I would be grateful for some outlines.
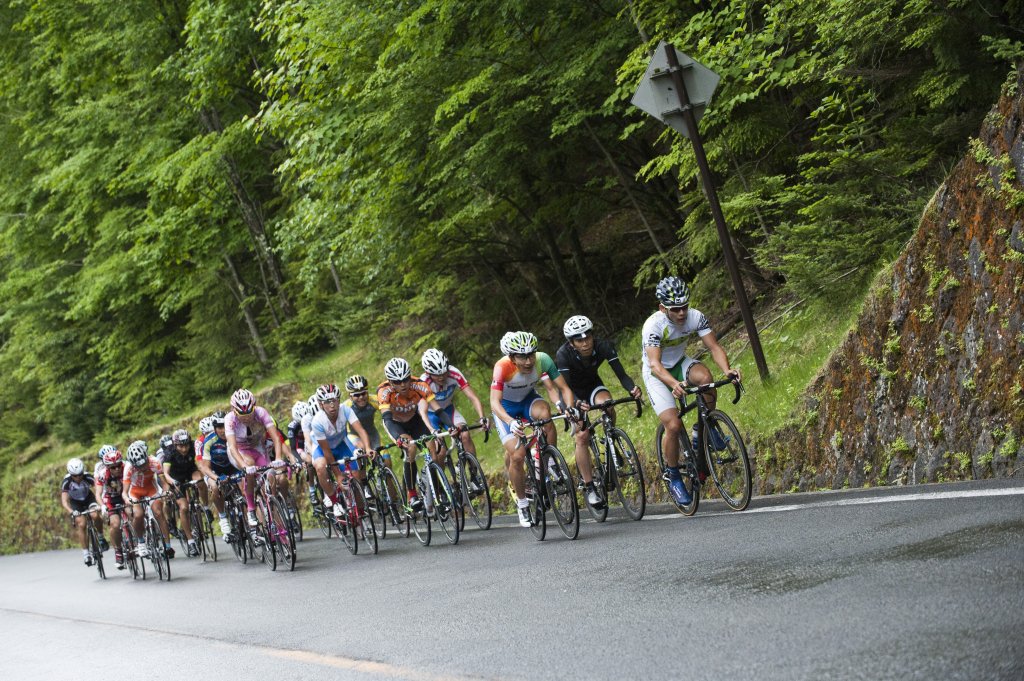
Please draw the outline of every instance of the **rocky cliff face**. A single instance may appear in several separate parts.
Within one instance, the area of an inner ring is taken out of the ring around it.
[[[917,483],[1021,474],[1024,456],[1024,185],[1024,69],[1019,69],[967,153],[929,203],[918,230],[899,259],[879,277],[857,324],[809,388],[799,423],[783,430],[772,441],[755,444],[760,492]]]

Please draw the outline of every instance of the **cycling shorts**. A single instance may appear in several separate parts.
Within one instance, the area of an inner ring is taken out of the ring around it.
[[[459,411],[455,409],[454,405],[449,405],[441,410],[447,414],[452,422],[456,426],[467,425],[466,421]],[[442,427],[441,423],[435,411],[428,411],[428,419],[430,422],[432,428],[437,429]]]
[[[219,465],[211,462],[210,467],[214,473],[218,476],[222,475],[227,476],[235,475],[239,470],[230,465]]]
[[[501,404],[503,408],[510,417],[514,418],[531,419],[531,412],[533,404],[537,401],[542,399],[535,391],[531,391],[523,400],[515,402],[509,401],[502,399]],[[503,444],[515,437],[505,422],[494,414],[492,414],[494,424],[495,424],[500,439]]]
[[[129,492],[129,497],[133,500],[137,501],[145,497],[151,497],[157,495],[159,492],[155,484],[150,484],[143,486],[133,486]]]
[[[254,461],[253,465],[259,467],[270,466],[270,460],[263,449],[255,448],[243,448],[239,447],[239,453],[250,456]]]
[[[416,439],[430,434],[426,424],[418,417],[406,422],[401,422],[395,421],[393,422],[399,432],[400,435],[404,434],[413,439]]]
[[[90,492],[86,499],[80,501],[69,498],[68,501],[71,508],[75,511],[81,513],[88,511],[99,510],[99,506],[93,492]]]
[[[643,380],[647,389],[647,394],[655,413],[659,415],[667,410],[672,409],[678,410],[678,402],[667,385],[654,375],[645,363],[642,372]],[[678,380],[688,385],[688,373],[697,360],[685,356],[679,363],[668,369],[671,375]]]
[[[332,448],[331,452],[335,460],[340,463],[346,460],[350,460],[351,466],[351,470],[359,470],[359,465],[357,459],[355,459],[355,452],[353,447],[349,441],[343,438],[338,445]],[[326,458],[318,442],[312,451],[313,460]]]

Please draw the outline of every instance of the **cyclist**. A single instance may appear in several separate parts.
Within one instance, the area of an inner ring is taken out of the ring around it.
[[[145,441],[137,440],[130,444],[127,451],[128,465],[124,468],[122,496],[126,508],[134,508],[132,520],[138,543],[138,555],[145,558],[150,554],[145,542],[144,525],[145,514],[142,505],[132,506],[131,501],[137,501],[143,498],[155,496],[163,490],[161,479],[161,464],[148,455],[148,449]],[[169,559],[174,557],[174,549],[169,545],[167,524],[163,510],[163,501],[158,499],[151,502],[152,509],[157,519],[163,539],[165,552]]]
[[[85,529],[85,513],[91,514],[98,526],[103,527],[100,523],[99,506],[93,493],[94,477],[86,473],[84,462],[78,458],[71,458],[66,465],[67,473],[61,483],[61,505],[72,516],[75,529],[75,534],[82,549],[84,564],[91,567],[94,563],[94,559],[88,547]]]
[[[99,450],[101,461],[94,476],[95,482],[95,497],[102,500],[101,509],[102,515],[108,520],[110,527],[110,537],[115,549],[115,561],[119,570],[125,568],[121,538],[121,514],[114,511],[123,504],[122,494],[123,488],[122,476],[123,472],[123,462],[121,452],[111,445],[105,444]]]
[[[304,431],[302,429],[302,420],[308,410],[308,406],[306,402],[302,401],[296,401],[291,410],[292,419],[287,426],[286,437],[291,450],[303,461],[311,464],[311,456],[306,450],[306,443]]]
[[[223,412],[215,412],[211,418],[214,432],[204,440],[202,459],[197,461],[197,466],[205,476],[214,505],[218,513],[219,525],[226,542],[231,540],[231,529],[224,507],[224,499],[220,489],[220,484],[226,477],[239,471],[232,464],[228,454],[225,426],[225,418]]]
[[[354,375],[346,379],[345,386],[349,398],[342,403],[354,412],[367,434],[369,444],[374,451],[381,446],[380,434],[377,429],[375,417],[379,414],[379,404],[376,395],[369,395],[368,381],[363,375]],[[348,432],[349,441],[354,445],[358,445],[358,436],[351,427]],[[390,468],[390,457],[387,453],[382,455],[386,465]]]
[[[561,375],[576,397],[590,406],[611,399],[611,395],[598,374],[598,369],[603,362],[607,362],[614,372],[625,390],[635,399],[639,399],[643,393],[623,367],[613,343],[609,340],[594,338],[592,321],[584,315],[574,315],[563,324],[563,334],[567,341],[556,352],[555,362]],[[589,446],[592,431],[580,429],[575,433],[575,460],[587,491],[587,502],[594,507],[602,504],[602,496],[594,486]],[[614,422],[615,415],[613,408],[607,411]]]
[[[236,467],[247,473],[243,490],[247,506],[247,522],[250,528],[254,528],[258,523],[255,511],[255,473],[257,467],[271,465],[264,447],[268,437],[272,442],[274,453],[273,466],[285,466],[282,459],[283,439],[275,424],[273,417],[262,407],[257,406],[254,395],[247,389],[239,388],[231,397],[232,411],[225,417],[225,426],[228,454]]]
[[[174,493],[182,528],[187,542],[187,556],[192,557],[198,556],[199,552],[192,531],[187,498],[184,493],[183,484],[192,480],[199,480],[200,489],[206,488],[202,481],[202,474],[199,470],[193,453],[194,446],[187,431],[183,429],[177,429],[172,435],[173,449],[165,457],[163,463],[164,476]]]
[[[329,470],[337,465],[340,473],[343,468],[340,462],[349,458],[351,470],[358,476],[360,472],[356,457],[360,451],[367,451],[369,447],[369,438],[355,413],[349,408],[340,403],[340,391],[335,384],[324,384],[319,387],[316,393],[321,409],[312,420],[311,426],[312,441],[316,443],[312,452],[313,462],[324,493],[324,506],[329,509],[333,508],[333,512],[336,517],[342,516],[344,511],[338,495],[339,488],[330,481]],[[350,427],[359,437],[359,449],[352,446],[347,436]]]
[[[320,404],[315,393],[307,399],[307,409],[300,422],[301,430],[303,434],[304,443],[309,443],[306,447],[307,453],[310,457],[310,463],[312,466],[312,451],[316,444],[311,432],[311,428],[312,420],[321,410]],[[311,507],[316,507],[318,502],[316,495],[316,479],[312,476],[307,477],[308,489],[308,495]]]
[[[456,427],[467,426],[466,418],[454,407],[455,389],[463,392],[478,414],[478,421],[485,429],[489,429],[489,419],[485,418],[482,403],[460,370],[450,364],[446,354],[435,348],[430,348],[423,353],[421,360],[424,372],[419,379],[428,385],[434,394],[437,402]],[[475,455],[475,446],[469,432],[464,429],[459,435],[467,451]],[[436,430],[441,426],[436,411],[428,411],[429,424]]]
[[[404,358],[394,357],[387,362],[384,369],[386,380],[378,386],[377,395],[384,426],[394,441],[404,451],[404,479],[410,504],[415,507],[422,503],[416,491],[416,457],[419,450],[412,440],[431,433],[427,412],[428,408],[437,412],[438,421],[448,429],[454,426],[447,413],[442,410],[429,386],[425,382],[412,380],[410,366]],[[444,465],[444,456],[438,458],[438,464]],[[436,451],[431,443],[431,452]]]
[[[537,351],[537,338],[530,332],[519,331],[506,333],[499,344],[505,356],[495,364],[491,386],[490,401],[495,425],[506,454],[506,470],[516,496],[520,526],[530,527],[529,502],[526,496],[524,461],[527,452],[518,439],[524,435],[521,419],[542,419],[551,416],[550,407],[535,390],[538,383],[542,383],[560,412],[575,416],[577,410],[572,406],[573,394],[548,354]],[[552,445],[556,445],[557,432],[552,423],[544,425],[546,437]]]
[[[665,463],[669,470],[669,489],[677,504],[686,505],[692,501],[692,495],[682,481],[678,465],[679,451],[679,438],[684,428],[678,413],[676,399],[683,396],[685,387],[710,383],[713,377],[706,366],[686,354],[686,342],[694,333],[698,336],[724,374],[736,381],[742,380],[739,369],[730,366],[725,350],[720,345],[705,316],[697,310],[689,307],[689,289],[682,279],[670,275],[658,283],[655,293],[660,308],[645,321],[642,332],[643,360],[643,376],[650,402],[665,429],[662,445]],[[715,409],[717,393],[713,390],[704,395],[709,407]],[[692,433],[694,450],[697,448],[696,424]]]
[[[162,464],[167,454],[173,451],[173,442],[170,434],[163,434],[159,440],[159,446],[154,456],[154,457],[158,463]]]
[[[208,416],[201,419],[198,424],[200,436],[195,439],[193,443],[195,458],[198,461],[202,456],[203,441],[213,433],[212,416]],[[206,504],[205,499],[203,504]]]

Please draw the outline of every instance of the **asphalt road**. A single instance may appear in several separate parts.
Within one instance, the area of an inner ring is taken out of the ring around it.
[[[458,547],[388,538],[377,556],[348,556],[335,540],[309,539],[299,545],[299,563],[294,573],[273,573],[258,564],[241,565],[224,552],[216,565],[175,558],[171,583],[139,582],[111,569],[106,583],[81,564],[78,550],[0,557],[0,629],[5,679],[246,679],[595,679],[1024,679],[1024,481],[984,482],[757,498],[743,514],[706,502],[692,519],[655,507],[641,523],[613,517],[603,525],[585,523],[576,542],[563,539],[555,526],[544,543],[507,521],[487,532],[467,531]]]

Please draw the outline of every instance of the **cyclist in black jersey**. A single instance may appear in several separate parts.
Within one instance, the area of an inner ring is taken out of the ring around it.
[[[188,510],[188,503],[182,485],[194,479],[201,480],[203,476],[196,465],[193,443],[187,431],[183,429],[177,429],[172,435],[172,449],[165,454],[162,465],[165,479],[170,483],[179,510],[178,517],[187,542],[187,556],[192,557],[199,556],[199,551],[192,533],[191,522]],[[198,483],[205,487],[203,482]]]
[[[582,315],[576,315],[568,319],[562,327],[566,341],[557,351],[555,361],[561,375],[573,392],[577,402],[592,405],[611,399],[611,395],[598,374],[598,369],[603,362],[607,362],[614,372],[625,390],[634,398],[639,399],[643,393],[627,373],[621,363],[613,343],[609,340],[596,338],[593,333],[593,324],[590,319]],[[587,502],[596,507],[601,502],[601,498],[593,483],[592,465],[589,448],[590,431],[578,430],[575,434],[575,457],[580,474],[587,491]],[[609,409],[608,414],[614,420],[614,409]]]

